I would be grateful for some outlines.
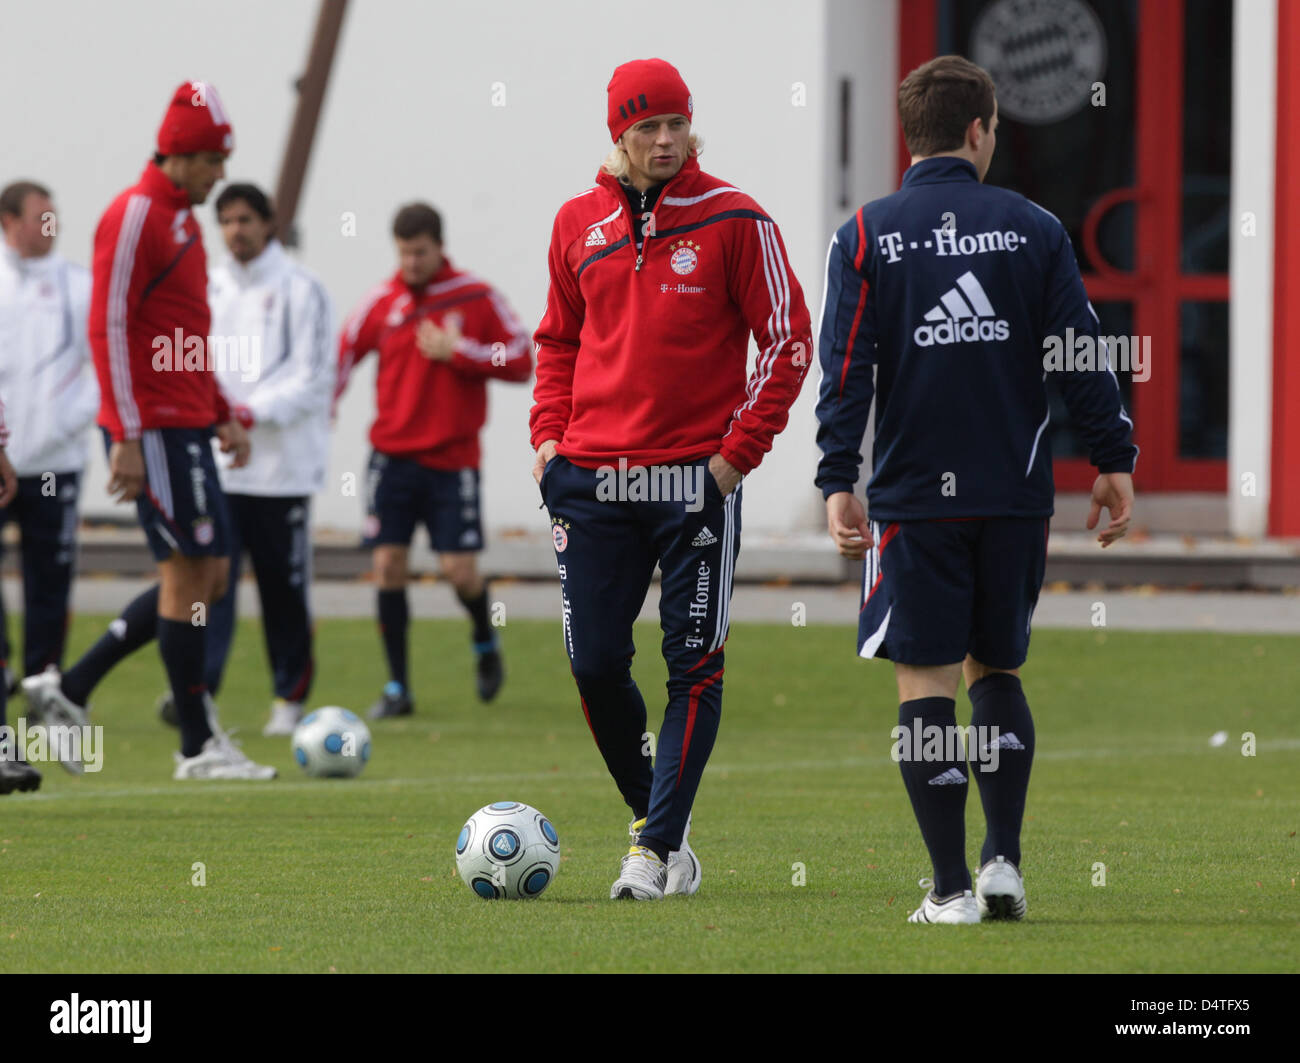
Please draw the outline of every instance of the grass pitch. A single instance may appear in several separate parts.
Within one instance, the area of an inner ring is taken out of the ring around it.
[[[582,718],[555,622],[513,622],[502,632],[509,676],[498,701],[483,707],[473,694],[467,629],[463,622],[415,621],[411,633],[416,717],[372,725],[375,755],[360,780],[307,780],[292,761],[287,740],[261,738],[270,691],[259,627],[242,624],[219,703],[252,758],[281,768],[274,783],[172,782],[176,735],[152,714],[164,678],[155,646],[128,659],[95,693],[92,722],[105,726],[103,772],[75,778],[48,764],[40,793],[0,798],[0,971],[103,972],[633,971],[1162,972],[1294,971],[1300,950],[1300,638],[1036,631],[1024,682],[1039,734],[1023,847],[1030,916],[1025,923],[954,927],[908,926],[929,864],[889,750],[897,706],[890,666],[855,659],[851,628],[734,624],[729,644],[722,730],[696,804],[692,839],[705,871],[700,895],[652,904],[608,901],[629,820]],[[532,902],[482,902],[455,876],[453,846],[460,826],[477,807],[502,798],[539,806],[558,826],[564,861],[545,896]],[[323,620],[317,626],[318,675],[311,703],[367,707],[384,680],[378,635],[370,621]],[[657,627],[640,626],[635,670],[658,728],[665,688]],[[108,618],[76,618],[69,661],[100,633]],[[968,802],[968,853],[974,865],[984,827],[974,786]],[[1242,732],[1254,732],[1257,755],[1242,756]],[[970,719],[964,692],[958,699],[958,721]]]

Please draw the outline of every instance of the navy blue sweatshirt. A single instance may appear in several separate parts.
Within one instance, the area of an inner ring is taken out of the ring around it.
[[[873,395],[876,403],[873,470],[867,489],[869,517],[887,521],[993,516],[1046,517],[1053,512],[1054,487],[1045,430],[1048,422],[1047,374],[1049,366],[1089,451],[1090,461],[1102,472],[1132,472],[1137,455],[1116,379],[1105,358],[1082,359],[1088,343],[1098,344],[1098,320],[1085,292],[1068,235],[1057,218],[1017,193],[981,184],[971,163],[954,157],[935,157],[909,167],[898,192],[865,205],[835,233],[830,244],[818,347],[822,377],[817,408],[820,460],[816,482],[825,495],[854,489]],[[1076,361],[1046,356],[1065,347],[1076,351]]]

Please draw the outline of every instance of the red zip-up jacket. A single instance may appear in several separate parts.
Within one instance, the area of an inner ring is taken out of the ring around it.
[[[700,170],[691,156],[661,193],[652,218],[631,218],[623,189],[615,177],[600,171],[596,186],[563,204],[555,218],[549,256],[550,285],[545,316],[536,332],[537,372],[530,426],[534,449],[548,439],[559,440],[557,451],[576,464],[592,468],[625,457],[630,465],[671,464],[719,453],[743,474],[755,468],[785,425],[812,356],[811,326],[801,287],[791,271],[777,225],[747,194]],[[748,337],[752,333],[760,349],[754,371],[746,378]],[[641,254],[637,253],[631,225],[646,226]]]
[[[94,236],[88,336],[101,393],[99,421],[114,441],[139,439],[143,430],[170,427],[204,428],[229,420],[229,408],[208,365],[209,307],[207,299],[206,257],[199,228],[186,192],[174,185],[156,164],[149,162],[137,184],[118,195],[103,214]]]
[[[487,379],[494,378],[522,383],[533,370],[528,335],[502,296],[486,283],[468,272],[458,271],[444,256],[443,266],[420,291],[410,289],[398,273],[375,288],[345,322],[341,335],[336,399],[345,389],[352,367],[373,349],[380,353],[376,384],[377,415],[369,433],[372,446],[383,454],[410,459],[433,469],[451,470],[479,466],[480,456],[479,434],[487,414]],[[423,355],[415,342],[420,321],[426,317],[445,329],[455,315],[462,335],[449,362],[438,362]]]

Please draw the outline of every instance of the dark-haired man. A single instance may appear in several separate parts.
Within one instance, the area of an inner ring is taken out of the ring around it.
[[[218,728],[205,685],[205,628],[195,620],[226,589],[230,523],[210,444],[213,435],[239,466],[249,458],[246,430],[234,419],[210,369],[206,257],[193,207],[204,202],[224,173],[224,163],[234,144],[231,126],[214,86],[198,81],[182,83],[173,93],[159,130],[155,154],[136,184],[116,196],[95,230],[89,337],[101,389],[100,418],[109,451],[109,492],[121,501],[134,501],[159,571],[159,583],[133,600],[94,646],[64,675],[52,669],[22,681],[32,716],[58,726],[86,726],[89,693],[108,671],[133,651],[156,637],[176,705],[182,739],[173,774],[174,779],[271,779],[276,769],[254,763]]]
[[[231,516],[230,574],[226,593],[211,609],[208,626],[207,687],[216,697],[234,634],[237,588],[243,551],[248,550],[258,588],[264,637],[273,680],[273,703],[264,736],[291,735],[303,713],[314,670],[309,595],[312,550],[309,526],[310,498],[323,486],[328,448],[328,424],[335,379],[329,298],[318,278],[292,260],[276,237],[273,207],[267,195],[254,184],[229,184],[216,200],[217,219],[230,255],[210,272],[208,293],[212,314],[213,368],[237,420],[249,433],[253,456],[242,468],[223,464],[220,473]],[[175,711],[169,698],[162,707],[165,720]]]
[[[1018,675],[1028,649],[1031,616],[1041,587],[1054,490],[1047,442],[1047,358],[1053,339],[1068,334],[1098,343],[1098,323],[1079,274],[1068,234],[1057,218],[1016,193],[982,185],[992,157],[998,118],[993,82],[983,69],[959,56],[943,56],[912,71],[900,86],[897,106],[911,161],[899,192],[864,206],[836,232],[830,244],[820,337],[819,445],[824,453],[815,478],[825,497],[830,534],[843,556],[865,561],[858,654],[894,661],[900,704],[893,750],[933,865],[931,888],[910,922],[963,924],[1026,914],[1019,839],[1036,734]],[[1095,370],[1060,372],[1057,382],[1098,470],[1087,527],[1096,528],[1102,507],[1112,518],[1097,538],[1106,547],[1124,535],[1132,514],[1135,449],[1116,379],[1104,356]],[[965,854],[964,816],[969,770],[976,776],[987,826],[974,892]],[[854,491],[872,396],[876,402],[873,472],[866,491],[872,524]],[[963,673],[973,708],[970,733],[956,727],[955,694]]]
[[[480,431],[486,419],[488,378],[522,383],[532,374],[529,337],[502,296],[481,279],[455,268],[444,253],[442,220],[435,208],[414,202],[398,210],[392,227],[399,263],[397,272],[374,289],[345,322],[340,341],[338,393],[344,389],[352,367],[371,350],[378,352],[376,417],[369,434],[373,450],[368,470],[365,544],[373,548],[378,620],[389,669],[389,680],[370,712],[371,719],[407,715],[414,710],[407,669],[408,552],[417,522],[425,524],[441,568],[472,620],[478,696],[488,702],[498,693],[504,675],[499,645],[491,622],[486,583],[477,569],[476,554],[483,546],[479,497]]]
[[[9,693],[19,677],[38,674],[51,664],[61,668],[68,622],[68,607],[75,561],[80,481],[99,398],[86,332],[91,286],[89,270],[65,260],[55,249],[56,217],[49,190],[36,182],[17,180],[0,191],[0,223],[5,237],[0,252],[0,388],[9,401],[10,456],[21,482],[17,498],[0,513],[0,526],[11,520],[20,528],[23,581],[23,652],[20,668],[13,665],[3,607],[0,602],[0,639]]]

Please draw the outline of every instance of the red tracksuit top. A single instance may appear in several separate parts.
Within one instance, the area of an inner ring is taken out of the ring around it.
[[[639,257],[630,227],[647,225],[647,218],[630,218],[628,202],[617,179],[601,171],[596,186],[563,204],[555,219],[549,255],[550,284],[545,316],[536,332],[537,372],[531,420],[532,446],[556,438],[558,452],[575,463],[592,468],[625,457],[630,465],[670,464],[719,453],[743,474],[756,467],[784,426],[813,354],[810,321],[800,285],[789,268],[778,227],[748,195],[701,170],[692,156],[662,190]],[[760,348],[754,372],[746,379],[748,336],[752,332]]]
[[[229,409],[206,362],[210,317],[207,295],[206,257],[199,228],[186,192],[174,185],[156,164],[149,162],[137,184],[118,195],[103,214],[94,236],[88,335],[102,398],[98,424],[107,428],[113,441],[140,439],[142,430],[171,427],[205,428],[229,420]]]
[[[368,435],[375,450],[387,455],[405,458],[434,469],[453,470],[480,465],[479,433],[486,420],[488,378],[522,382],[531,376],[532,364],[528,335],[502,296],[485,282],[470,273],[457,270],[445,256],[442,267],[420,291],[412,290],[397,273],[375,288],[345,322],[340,339],[337,397],[345,389],[352,367],[373,349],[379,353],[376,387],[377,414]],[[462,336],[448,362],[439,362],[422,355],[416,344],[417,329],[422,318],[430,318],[441,329],[457,318]]]

